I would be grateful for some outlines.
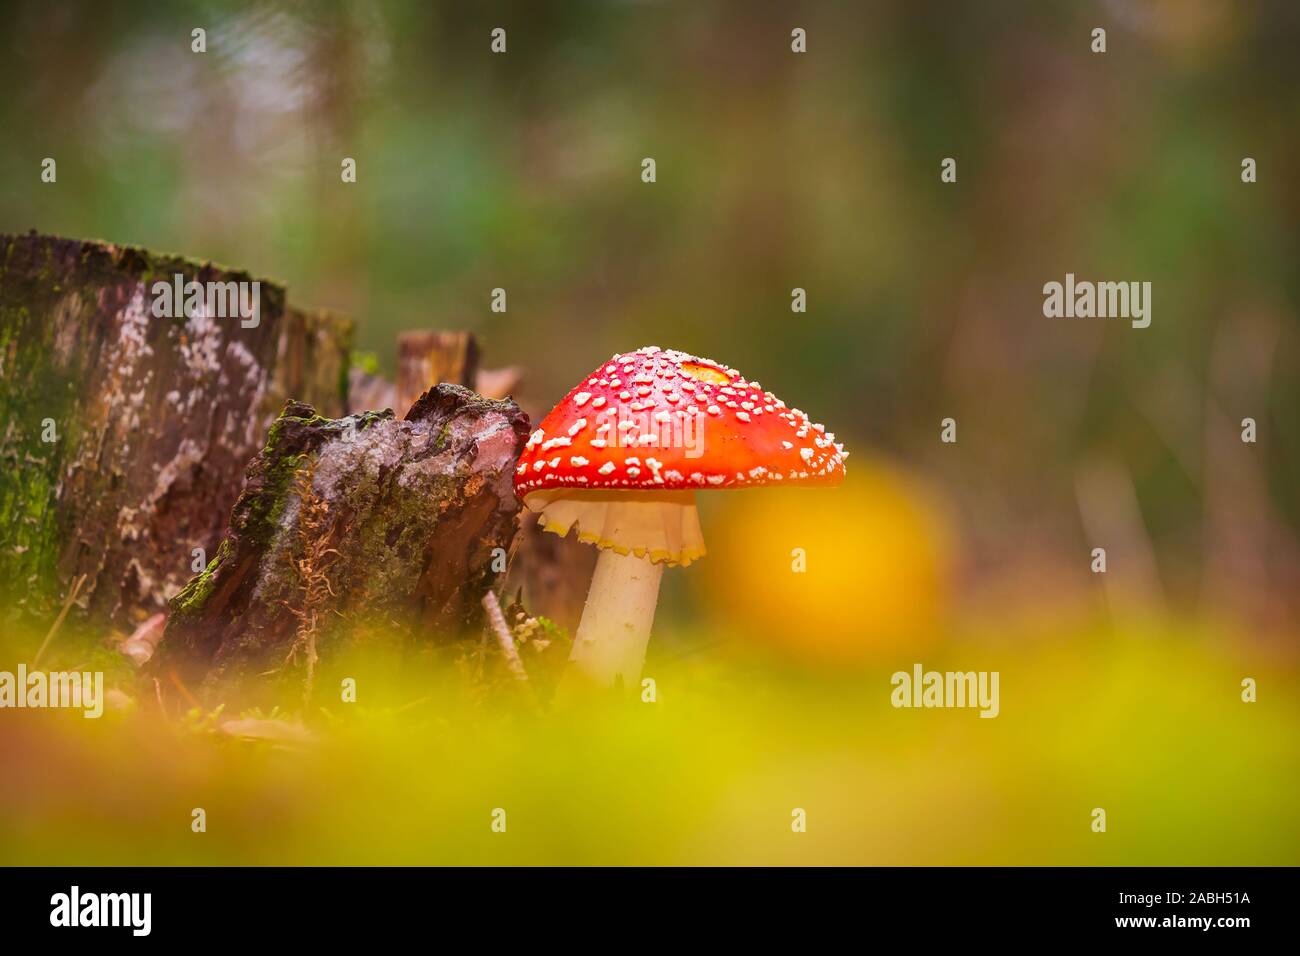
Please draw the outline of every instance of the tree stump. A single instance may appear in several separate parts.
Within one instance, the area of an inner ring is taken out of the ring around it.
[[[310,700],[316,663],[374,622],[382,622],[386,641],[444,644],[482,628],[482,596],[499,581],[518,526],[519,505],[513,491],[514,467],[529,431],[528,419],[512,401],[486,400],[460,386],[442,383],[423,395],[400,422],[388,410],[335,419],[320,417],[309,405],[288,402],[249,469],[246,485],[234,508],[229,528],[212,563],[171,602],[171,614],[154,666],[162,687],[179,684],[207,701],[264,699],[284,681],[301,682]]]
[[[401,333],[397,340],[397,354],[396,407],[399,412],[409,408],[429,388],[443,382],[458,384],[471,388],[475,386],[479,352],[477,340],[472,333],[465,331],[440,331],[418,330]]]
[[[351,328],[339,318],[286,308],[284,289],[262,280],[257,327],[245,328],[238,317],[214,318],[203,311],[174,318],[154,317],[151,290],[157,281],[254,282],[249,274],[135,248],[30,234],[0,237],[0,583],[9,608],[47,615],[83,575],[77,606],[121,624],[134,624],[165,605],[193,574],[196,548],[213,553],[241,487],[247,461],[261,446],[268,424],[287,397],[307,401],[329,414],[342,414]]]
[[[407,407],[425,390],[443,380],[469,385],[486,398],[504,398],[513,394],[525,374],[521,366],[487,369],[478,367],[481,351],[475,336],[468,331],[436,330],[411,330],[400,334],[397,341],[398,383],[389,383],[377,374],[356,368],[351,371],[350,399],[353,403],[352,411],[390,407]],[[505,590],[508,595],[522,595],[522,603],[530,614],[547,618],[567,631],[576,630],[595,565],[597,550],[572,538],[564,539],[542,531],[534,515],[524,511]]]

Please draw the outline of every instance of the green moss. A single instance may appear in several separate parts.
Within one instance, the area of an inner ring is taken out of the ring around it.
[[[320,433],[320,443],[340,435],[348,425],[348,419],[333,419],[314,413],[309,416],[298,416],[282,413],[269,427],[266,443],[261,453],[262,467],[260,487],[246,503],[240,528],[254,543],[268,545],[277,530],[292,490],[294,477],[314,454],[314,449],[295,453],[287,453],[284,446],[289,429],[317,429]],[[352,422],[359,432],[388,417],[382,413],[370,412],[353,418]]]
[[[264,484],[249,503],[243,530],[256,542],[262,544],[268,543],[278,528],[278,522],[283,513],[295,475],[306,459],[307,455],[286,455],[272,460],[264,472]]]
[[[378,375],[380,371],[380,364],[377,354],[372,351],[353,351],[350,356],[349,363],[350,368],[356,368],[368,375]]]
[[[190,580],[186,585],[171,601],[169,605],[173,618],[181,619],[196,614],[201,611],[215,587],[217,571],[230,556],[230,547],[228,539],[223,539],[216,553],[203,571]]]
[[[27,607],[38,611],[62,598],[62,590],[56,570],[59,548],[57,524],[54,519],[57,488],[66,452],[78,442],[80,416],[73,414],[77,393],[71,370],[55,366],[52,324],[40,320],[54,306],[55,293],[23,276],[4,283],[4,296],[9,304],[0,305],[0,348],[3,352],[4,372],[0,380],[0,480],[0,590],[9,593]],[[43,440],[46,418],[55,422],[57,441]]]

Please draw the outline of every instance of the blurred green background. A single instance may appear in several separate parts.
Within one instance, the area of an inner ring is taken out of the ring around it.
[[[3,717],[3,834],[11,856],[32,863],[51,844],[96,861],[635,862],[1300,862],[1294,793],[1300,762],[1300,324],[1300,65],[1300,7],[1290,2],[706,3],[609,1],[557,3],[5,3],[0,20],[0,227],[135,244],[235,265],[285,282],[295,304],[336,309],[358,319],[358,343],[392,373],[395,334],[409,328],[469,328],[481,336],[487,365],[523,365],[522,404],[541,413],[610,353],[656,343],[728,362],[835,431],[854,454],[842,490],[711,495],[701,502],[710,558],[668,576],[649,666],[668,676],[659,718],[639,712],[602,720],[603,731],[502,717],[464,737],[402,722],[400,694],[380,691],[361,743],[305,767],[136,727],[137,715],[76,729],[62,763],[38,742],[57,716]],[[1002,717],[890,709],[888,675],[919,660],[929,667],[1002,671]],[[1042,285],[1070,272],[1082,279],[1153,282],[1152,324],[1043,318]],[[243,823],[197,848],[187,830],[194,786]],[[489,842],[486,809],[512,798],[531,820],[504,850]],[[364,751],[369,782],[316,805],[310,795]],[[47,799],[80,761],[90,782],[64,805]],[[1087,830],[1092,806],[1121,808],[1106,836]],[[473,727],[487,717],[453,711],[427,720]],[[808,806],[809,833],[789,833],[791,806]],[[1239,701],[1242,677],[1260,680],[1258,704]],[[1108,574],[1090,573],[1091,548],[1107,547]],[[44,157],[58,159],[58,184],[40,183]],[[508,53],[490,54],[492,28],[506,28]],[[789,572],[793,547],[808,551],[808,573]],[[207,54],[190,52],[192,28],[207,29]],[[492,288],[507,289],[508,312],[489,311]],[[790,52],[792,28],[807,30],[808,53]],[[342,158],[357,160],[358,182],[340,183]],[[944,417],[957,420],[958,442],[939,442]],[[807,289],[807,313],[790,311],[792,288]],[[957,183],[939,181],[944,157],[957,159]],[[1258,443],[1240,441],[1242,418],[1258,422]],[[1258,183],[1241,182],[1242,158],[1257,160]],[[640,181],[642,158],[656,159],[657,183]],[[1089,50],[1096,26],[1107,29],[1107,53]],[[14,661],[36,637],[8,635]],[[150,778],[152,762],[185,769]]]

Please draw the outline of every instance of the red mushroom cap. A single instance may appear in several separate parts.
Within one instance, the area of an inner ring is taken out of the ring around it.
[[[572,390],[534,430],[518,462],[515,484],[517,495],[560,488],[591,490],[699,490],[770,485],[833,485],[843,481],[845,452],[832,433],[728,366],[681,352],[650,347],[615,355]]]

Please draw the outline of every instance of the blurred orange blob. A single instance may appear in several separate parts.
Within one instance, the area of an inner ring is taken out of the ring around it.
[[[703,519],[708,553],[691,575],[703,605],[716,611],[719,626],[734,640],[752,641],[813,665],[865,663],[931,647],[949,602],[953,560],[953,536],[940,501],[924,489],[922,479],[887,461],[854,458],[844,484],[837,488],[769,488],[700,497],[701,505],[713,505]]]

